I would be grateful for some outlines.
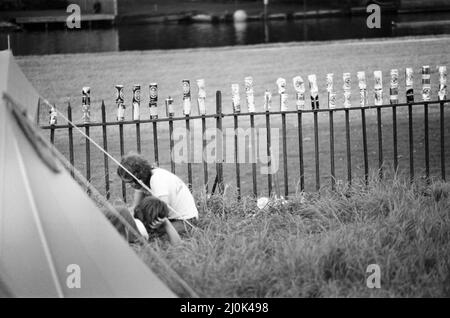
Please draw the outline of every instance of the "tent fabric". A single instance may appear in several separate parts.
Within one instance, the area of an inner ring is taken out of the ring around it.
[[[26,136],[7,105],[5,99],[0,98],[0,275],[3,286],[8,286],[9,292],[19,297],[175,297],[174,293],[149,269],[127,244],[83,190],[56,159],[55,164],[61,168],[56,171],[49,166],[37,152],[33,140]],[[12,100],[29,104],[37,101],[35,91],[20,70],[10,53],[0,52],[0,69],[9,71],[0,73],[0,94],[6,92]],[[27,119],[29,127],[33,127],[33,123]]]
[[[9,95],[14,96],[14,100],[19,104],[24,106],[30,119],[35,120],[37,115],[37,110],[39,99],[39,94],[25,76],[15,61],[11,51],[5,50],[7,51],[0,51],[0,92],[8,92]]]

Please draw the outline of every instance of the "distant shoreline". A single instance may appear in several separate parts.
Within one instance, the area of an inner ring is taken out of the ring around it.
[[[319,19],[324,18],[346,16],[359,16],[367,14],[366,7],[328,8],[315,5],[309,5],[303,8],[301,5],[271,4],[265,18],[263,4],[247,3],[242,3],[235,5],[229,3],[203,4],[193,2],[188,4],[182,3],[178,6],[173,4],[145,6],[140,9],[136,8],[119,11],[113,22],[120,25],[139,24],[189,23],[226,23],[233,22],[233,13],[237,10],[244,10],[247,14],[247,21],[273,20]],[[24,10],[20,11],[8,11],[0,12],[0,21],[6,21],[12,24],[14,30],[42,25],[46,27],[53,24],[64,28],[63,18],[67,16],[66,10],[54,10],[32,11]],[[450,3],[449,5],[403,6],[399,8],[389,5],[382,7],[382,12],[390,14],[405,14],[428,13],[450,11]],[[89,23],[90,27],[104,26],[105,23]],[[12,30],[10,25],[6,31],[3,27],[3,32]]]

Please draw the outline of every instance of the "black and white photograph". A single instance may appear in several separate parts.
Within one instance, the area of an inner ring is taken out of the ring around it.
[[[0,298],[83,298],[160,299],[167,314],[187,313],[211,316],[282,313],[283,307],[274,299],[325,298],[450,298],[450,100],[447,79],[450,62],[450,0],[0,0]]]

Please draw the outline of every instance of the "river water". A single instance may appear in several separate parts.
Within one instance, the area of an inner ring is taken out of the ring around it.
[[[15,32],[10,35],[12,49],[15,55],[36,55],[66,53],[77,53],[142,50],[208,47],[300,41],[312,41],[390,37],[414,35],[443,34],[450,34],[450,23],[441,23],[436,26],[411,25],[407,23],[422,21],[450,21],[450,11],[434,14],[382,15],[381,28],[377,29],[371,29],[367,27],[365,16],[353,17],[338,17],[317,19],[293,20],[271,20],[266,24],[261,21],[255,21],[243,23],[228,23],[212,24],[208,23],[182,24],[175,23],[165,24],[120,25],[112,28],[69,30],[31,31]],[[7,45],[7,33],[0,33],[0,49],[5,49]],[[395,26],[392,22],[400,23]]]

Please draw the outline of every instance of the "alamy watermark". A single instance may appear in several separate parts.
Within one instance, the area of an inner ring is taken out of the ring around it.
[[[207,128],[203,134],[202,129],[198,124],[194,124],[190,130],[181,127],[174,129],[172,136],[174,143],[173,152],[171,153],[172,159],[176,164],[189,163],[245,163],[261,163],[260,174],[272,174],[277,172],[279,168],[279,128],[272,128],[269,130],[270,136],[270,148],[268,145],[268,132],[266,128],[224,128],[222,131],[215,128]],[[205,146],[203,146],[203,140],[205,140]]]
[[[81,27],[81,9],[79,5],[75,4],[71,4],[67,7],[66,12],[71,14],[67,17],[66,22],[67,28],[72,29],[80,29]]]
[[[370,274],[366,280],[366,286],[371,289],[376,288],[378,289],[381,288],[381,270],[379,265],[377,264],[369,264],[366,270],[366,273],[370,273]]]
[[[375,28],[381,28],[381,9],[379,5],[375,4],[371,4],[367,6],[366,11],[366,12],[371,14],[367,17],[366,23],[368,28],[372,29]]]
[[[81,269],[79,265],[75,264],[69,264],[66,269],[66,271],[68,274],[66,280],[66,284],[67,288],[72,289],[77,288],[75,289],[80,289],[81,287]]]

